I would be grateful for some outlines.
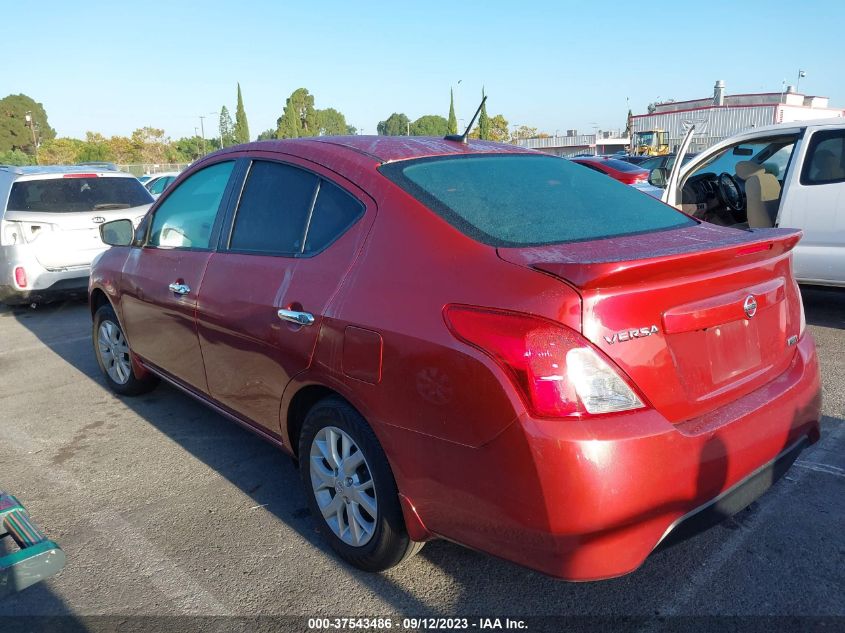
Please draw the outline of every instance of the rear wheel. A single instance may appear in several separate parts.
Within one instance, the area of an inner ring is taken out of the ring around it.
[[[366,571],[382,571],[400,563],[417,552],[423,545],[409,539],[404,522],[395,482],[385,455],[373,432],[359,413],[341,398],[331,397],[318,402],[308,413],[302,427],[299,446],[300,471],[312,512],[321,532],[336,552],[350,564]]]
[[[125,336],[112,306],[107,304],[100,307],[96,312],[94,317],[92,337],[96,358],[110,388],[117,393],[124,395],[138,395],[152,390],[158,384],[158,379],[151,374],[139,380],[134,374],[132,366],[131,353]]]

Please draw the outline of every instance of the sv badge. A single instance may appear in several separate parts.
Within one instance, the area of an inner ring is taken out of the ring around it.
[[[656,325],[652,325],[652,326],[626,330],[617,332],[609,336],[603,336],[606,342],[611,345],[618,342],[625,342],[639,338],[643,338],[658,333],[658,329]]]

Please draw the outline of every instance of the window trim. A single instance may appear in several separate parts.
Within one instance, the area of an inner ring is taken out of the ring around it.
[[[181,180],[178,185],[179,187],[190,178],[204,170],[225,163],[232,163],[232,168],[217,209],[209,240],[209,245],[205,248],[192,247],[164,246],[150,244],[151,233],[155,217],[164,203],[178,187],[167,187],[155,202],[152,209],[145,216],[147,223],[143,239],[138,246],[144,249],[167,250],[176,250],[188,252],[213,252],[218,250],[219,237],[227,211],[231,203],[232,192],[238,171],[238,158],[227,157],[222,160],[218,160],[197,166],[194,170],[181,174],[173,181]]]
[[[226,220],[227,228],[225,240],[221,240],[218,251],[233,254],[292,259],[306,259],[314,257],[324,252],[357,224],[366,213],[367,205],[347,188],[336,181],[315,170],[297,163],[280,159],[263,157],[243,157],[247,164],[241,180],[240,187],[237,198],[234,202]],[[283,252],[260,251],[244,249],[232,249],[231,243],[244,191],[248,182],[252,167],[255,162],[262,162],[275,163],[306,172],[316,177],[317,181],[312,194],[302,239],[301,251]],[[306,253],[305,250],[315,207],[324,181],[336,186],[360,207],[360,211],[343,231],[339,233],[319,250]]]
[[[822,181],[815,181],[810,178],[810,171],[813,155],[818,145],[831,138],[840,138],[843,144],[843,152],[845,152],[845,128],[836,128],[827,130],[823,129],[817,130],[813,133],[809,141],[807,149],[805,153],[799,181],[802,186],[806,186],[813,187],[834,184],[839,184],[845,182],[845,176],[837,179]]]

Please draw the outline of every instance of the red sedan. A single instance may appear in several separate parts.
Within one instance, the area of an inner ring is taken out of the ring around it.
[[[636,165],[617,159],[596,156],[594,157],[577,157],[570,159],[574,162],[609,176],[625,184],[631,185],[647,183],[649,174],[648,170],[641,168]]]
[[[487,142],[398,137],[340,137],[261,142],[229,148],[199,160],[163,193],[134,234],[129,220],[106,223],[100,233],[112,247],[93,265],[90,286],[94,351],[108,385],[119,394],[140,395],[162,378],[295,456],[315,520],[332,547],[351,564],[370,571],[387,569],[413,554],[424,540],[442,537],[564,579],[589,581],[634,571],[664,538],[682,533],[699,520],[724,518],[760,495],[819,434],[820,372],[791,267],[791,252],[801,232],[783,229],[743,231],[706,224],[560,158]]]

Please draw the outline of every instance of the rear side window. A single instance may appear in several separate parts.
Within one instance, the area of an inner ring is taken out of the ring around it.
[[[805,185],[814,185],[835,183],[845,181],[845,130],[829,130],[815,133],[812,137],[808,150],[801,176],[801,183]]]
[[[208,249],[215,221],[234,163],[230,160],[204,168],[190,176],[171,192],[157,209],[152,221],[149,244],[155,246],[177,248]]]
[[[308,171],[281,163],[254,161],[251,166],[235,218],[229,248],[236,251],[260,254],[291,256],[314,254],[324,249],[353,224],[364,212],[363,205],[337,186]]]
[[[327,181],[322,180],[308,230],[304,252],[308,254],[318,252],[327,246],[348,229],[364,212],[363,204],[335,185]]]
[[[480,242],[498,247],[534,246],[597,239],[690,226],[697,223],[691,218],[628,186],[567,160],[549,156],[500,154],[480,156],[433,158],[396,162],[380,167],[382,172],[462,232]]]
[[[13,183],[7,206],[8,210],[57,213],[70,212],[87,212],[135,207],[152,203],[153,199],[140,182],[133,177],[79,177],[75,175],[68,177],[46,179],[17,181]]]
[[[229,248],[235,250],[268,254],[294,254],[302,252],[306,226],[319,179],[315,174],[284,164],[256,160],[251,165],[234,222]]]

